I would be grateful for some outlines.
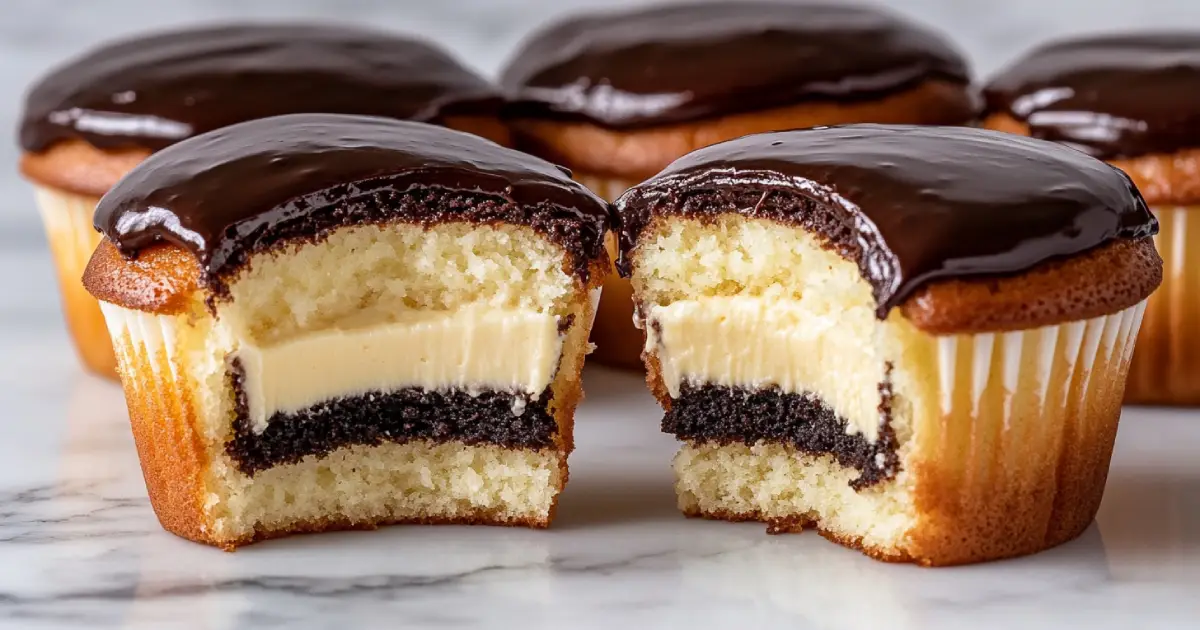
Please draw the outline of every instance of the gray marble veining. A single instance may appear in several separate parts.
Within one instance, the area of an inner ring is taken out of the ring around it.
[[[675,443],[657,431],[659,412],[636,378],[596,369],[587,373],[588,400],[580,410],[571,481],[551,531],[450,527],[410,527],[286,539],[227,554],[174,538],[160,529],[147,503],[119,388],[80,374],[62,330],[53,276],[29,190],[16,174],[14,141],[0,143],[0,192],[8,207],[0,215],[0,571],[0,628],[276,628],[442,627],[601,628],[628,627],[985,628],[1200,628],[1200,419],[1194,411],[1126,410],[1106,497],[1098,522],[1078,540],[1035,557],[959,569],[931,570],[877,563],[811,535],[766,537],[761,526],[685,521],[675,511],[669,464]],[[523,32],[554,15],[588,5],[633,4],[598,0],[319,1],[315,0],[6,0],[0,10],[0,128],[14,129],[24,87],[49,66],[103,39],[151,27],[234,18],[346,19],[413,31],[441,40],[477,68],[492,73]],[[1200,27],[1200,6],[1192,0],[1099,1],[1013,0],[995,4],[960,0],[905,0],[891,5],[952,33],[985,75],[1028,45],[1053,34],[1130,27]]]

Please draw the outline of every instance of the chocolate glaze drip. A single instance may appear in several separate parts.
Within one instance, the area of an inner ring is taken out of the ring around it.
[[[27,151],[38,152],[61,140],[80,138],[100,148],[139,147],[156,150],[185,138],[240,122],[282,114],[314,112],[374,115],[430,122],[449,114],[496,114],[502,101],[494,88],[441,50],[422,41],[359,27],[298,25],[230,25],[161,33],[118,42],[98,48],[47,75],[28,94],[20,130],[20,145]]]
[[[662,124],[787,105],[810,100],[867,100],[907,89],[932,78],[967,84],[970,75],[961,54],[943,37],[877,8],[756,1],[673,5],[632,12],[575,17],[543,29],[524,43],[502,74],[501,84],[513,94],[510,115],[518,117],[553,116],[587,120],[613,129]],[[962,111],[956,123],[970,119],[976,112]]]
[[[1200,32],[1160,32],[1089,37],[1057,42],[1033,50],[994,78],[984,90],[989,113],[1003,113],[1027,124],[1031,136],[1066,143],[1092,155],[1108,159],[1169,152],[1200,146]]]
[[[822,237],[827,245],[858,265],[864,278],[872,285],[880,319],[921,285],[934,280],[1020,273],[1050,259],[1074,255],[1118,238],[1143,238],[1158,233],[1158,224],[1130,179],[1118,169],[1064,146],[1000,132],[969,128],[869,125],[853,125],[748,136],[692,152],[649,180],[625,193],[616,203],[621,225],[621,271],[630,272],[630,257],[644,228],[658,215],[682,215],[701,219],[731,213],[795,224]]]
[[[476,136],[426,124],[371,117],[319,114],[299,114],[241,123],[180,142],[148,157],[100,200],[94,225],[127,256],[165,240],[192,252],[201,264],[207,285],[218,294],[224,289],[224,276],[238,269],[253,254],[279,243],[316,239],[336,228],[354,224],[404,222],[428,224],[450,221],[527,224],[566,249],[579,275],[586,276],[588,263],[601,255],[609,217],[608,205],[569,177],[569,172],[532,156],[508,149]]]

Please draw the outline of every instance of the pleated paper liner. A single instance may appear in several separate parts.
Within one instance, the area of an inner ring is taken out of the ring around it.
[[[1160,223],[1160,233],[1156,238],[1156,246],[1164,262],[1163,282],[1149,300],[1130,370],[1125,401],[1132,404],[1200,405],[1200,215],[1190,216],[1200,211],[1200,207],[1154,207],[1154,212]]]
[[[99,199],[76,195],[44,187],[36,187],[35,193],[56,267],[64,314],[73,342],[83,364],[89,371],[111,378],[116,378],[116,365],[111,344],[98,303],[83,287],[81,280],[85,268],[102,235],[93,228],[94,208]]]
[[[1003,555],[1031,553],[1076,537],[1092,521],[1100,503],[1114,443],[1127,373],[1146,301],[1112,315],[1025,331],[936,337],[918,334],[919,357],[914,386],[927,383],[922,409],[914,409],[913,451],[907,463],[914,479],[913,495],[918,521],[913,537],[916,548],[953,549],[953,540],[966,534],[980,541],[970,553],[989,555],[987,548],[1005,549]]]

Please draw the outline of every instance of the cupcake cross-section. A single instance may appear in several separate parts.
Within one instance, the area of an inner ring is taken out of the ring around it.
[[[651,388],[665,410],[662,428],[684,442],[675,462],[678,505],[688,515],[731,520],[763,520],[775,531],[815,527],[828,537],[882,559],[946,565],[1032,553],[1074,538],[1092,521],[1103,491],[1130,357],[1146,298],[1161,282],[1162,264],[1152,240],[1158,225],[1127,175],[1101,161],[1052,143],[970,128],[852,125],[749,136],[693,152],[620,198],[622,271],[631,275],[641,325],[647,332],[644,353]]]
[[[288,533],[409,522],[549,525],[566,472],[596,291],[611,265],[602,242],[609,223],[609,206],[550,164],[460,131],[381,118],[314,114],[270,118],[228,127],[174,145],[149,157],[100,202],[95,223],[105,237],[89,264],[83,282],[99,300],[112,336],[151,502],[165,528],[182,536],[227,548]]]

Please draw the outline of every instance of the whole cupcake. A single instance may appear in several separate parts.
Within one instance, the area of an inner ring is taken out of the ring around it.
[[[1146,298],[1161,282],[1162,264],[1152,240],[1158,225],[1127,175],[1102,162],[1057,144],[973,128],[855,125],[748,136],[695,151],[618,199],[623,272],[629,272],[646,337],[645,354],[651,388],[665,409],[663,429],[685,442],[675,462],[679,508],[692,517],[766,521],[775,532],[814,526],[826,536],[881,559],[940,565],[974,562],[1030,553],[1070,540],[1087,528],[1100,504],[1121,408],[1126,373]]]
[[[983,124],[990,128],[1060,142],[1107,161],[1128,173],[1146,198],[1162,227],[1156,244],[1166,262],[1163,287],[1150,298],[1130,373],[1126,397],[1127,403],[1200,405],[1200,219],[1200,188],[1200,33],[1160,33],[1093,36],[1051,43],[1030,52],[997,75],[985,88],[988,114]]]
[[[508,136],[496,116],[499,101],[494,88],[445,53],[425,42],[377,31],[341,26],[293,25],[230,25],[152,34],[102,46],[49,73],[27,95],[20,130],[21,170],[33,184],[56,264],[66,318],[78,352],[87,370],[115,377],[115,361],[99,308],[78,281],[99,237],[91,227],[96,200],[134,166],[155,151],[185,138],[235,123],[286,113],[320,112],[374,115],[441,123],[505,142]]]
[[[961,125],[977,114],[968,86],[969,72],[962,55],[942,36],[881,9],[860,6],[758,2],[683,4],[577,17],[541,29],[528,39],[503,70],[501,82],[514,101],[508,114],[520,148],[572,168],[575,177],[609,200],[694,149],[750,133],[859,122]],[[604,292],[595,331],[596,359],[616,365],[638,365],[643,334],[633,328],[629,283],[613,275]]]
[[[100,300],[117,355],[135,440],[152,505],[165,529],[184,537],[227,548],[291,533],[407,522],[548,526],[563,483],[596,293],[611,265],[602,241],[610,220],[608,205],[549,163],[469,134],[425,124],[359,116],[299,114],[237,124],[178,143],[148,158],[103,197],[96,211],[96,227],[105,235],[84,273],[84,286]]]

